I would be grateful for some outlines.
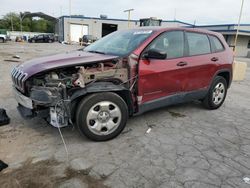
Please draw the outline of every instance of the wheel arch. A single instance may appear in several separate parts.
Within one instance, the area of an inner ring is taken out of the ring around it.
[[[73,93],[70,98],[71,102],[71,116],[73,121],[75,120],[75,116],[78,103],[82,100],[82,98],[94,93],[108,92],[112,92],[117,94],[118,95],[124,100],[127,105],[130,117],[133,113],[134,113],[132,96],[130,90],[121,85],[116,85],[110,82],[95,82],[97,83],[90,84],[84,88],[78,90]]]
[[[222,70],[218,70],[214,75],[212,80],[211,81],[210,85],[211,85],[216,76],[220,76],[224,78],[226,80],[227,84],[227,88],[230,88],[232,80],[232,71],[229,69],[220,69]]]

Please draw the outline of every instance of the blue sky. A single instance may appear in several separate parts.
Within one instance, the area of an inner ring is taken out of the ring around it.
[[[186,22],[200,24],[210,24],[233,23],[237,23],[240,8],[241,0],[125,0],[121,1],[115,0],[71,0],[71,10],[72,14],[76,14],[88,16],[99,17],[100,14],[108,15],[109,18],[120,18],[127,19],[127,14],[122,11],[131,8],[135,9],[132,13],[132,19],[136,19],[148,17],[155,17],[166,20],[173,20],[175,16],[177,20]],[[38,12],[43,12],[57,17],[61,15],[69,15],[69,0],[45,0],[41,1],[33,0],[1,0],[0,17],[10,11],[18,12],[23,11]],[[250,23],[250,0],[245,0],[245,2],[242,19],[242,23]]]

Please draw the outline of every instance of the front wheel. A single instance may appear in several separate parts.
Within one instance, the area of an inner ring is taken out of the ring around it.
[[[216,109],[220,107],[223,103],[226,97],[227,93],[227,83],[225,79],[226,78],[220,77],[222,76],[217,76],[214,80],[209,90],[207,95],[203,101],[204,106],[209,109]]]
[[[128,109],[126,104],[122,98],[118,95],[114,93],[108,92],[103,93],[98,93],[92,94],[84,98],[80,103],[77,109],[76,118],[76,123],[78,128],[80,132],[90,139],[96,141],[104,141],[109,140],[119,135],[124,128],[126,124],[128,116]]]

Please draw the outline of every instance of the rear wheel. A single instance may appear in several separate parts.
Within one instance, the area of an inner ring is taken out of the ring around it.
[[[33,43],[37,42],[33,39],[32,42]]]
[[[223,103],[226,97],[227,93],[227,83],[225,79],[226,78],[220,77],[222,76],[217,76],[214,80],[209,90],[207,95],[203,101],[204,106],[209,109],[216,109],[220,107]]]
[[[50,40],[48,40],[49,43],[53,43],[52,42],[51,38]]]
[[[114,93],[108,92],[100,93],[92,94],[83,99],[80,103],[77,110],[76,117],[76,123],[81,133],[87,137],[92,140],[99,141],[104,141],[109,140],[119,135],[124,128],[126,124],[128,116],[128,111],[127,106],[123,99],[118,95]]]
[[[0,38],[0,43],[4,43],[5,42],[4,38]]]

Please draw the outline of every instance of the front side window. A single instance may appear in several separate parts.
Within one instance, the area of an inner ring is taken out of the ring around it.
[[[211,41],[212,52],[219,52],[224,50],[224,47],[218,38],[214,36],[209,36]]]
[[[209,39],[208,39],[207,35],[203,34],[187,32],[187,38],[189,50],[189,54],[190,56],[195,55],[199,55],[206,54],[211,52],[210,47]]]
[[[154,49],[160,51],[166,52],[167,54],[167,59],[182,57],[183,57],[184,53],[184,36],[183,31],[170,31],[162,34],[153,41],[148,48],[149,49]]]

